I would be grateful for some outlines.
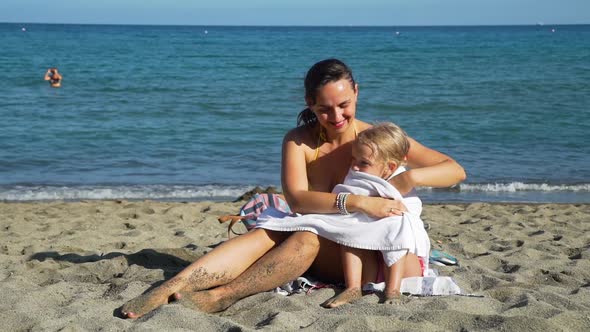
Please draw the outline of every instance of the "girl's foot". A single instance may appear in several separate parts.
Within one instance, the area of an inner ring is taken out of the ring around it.
[[[334,308],[345,304],[354,302],[362,297],[362,292],[360,288],[348,288],[339,294],[329,299],[325,302],[321,304],[322,307],[329,308]]]

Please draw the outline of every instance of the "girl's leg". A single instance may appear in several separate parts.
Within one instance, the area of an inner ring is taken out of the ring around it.
[[[344,246],[340,246],[342,259],[345,284],[347,289],[353,288],[360,289],[362,285],[363,258],[365,250],[363,250]]]
[[[401,295],[400,291],[402,278],[411,277],[422,276],[422,271],[418,257],[414,254],[408,253],[401,258],[394,264],[386,269],[386,285],[384,293],[384,301],[397,298]]]
[[[348,303],[350,303],[362,297],[362,283],[370,280],[374,280],[376,275],[376,257],[374,251],[365,250],[341,246],[341,251],[346,289],[342,292],[323,303],[322,306],[329,308],[333,308]]]
[[[207,312],[215,312],[224,310],[237,301],[250,295],[273,289],[299,277],[311,267],[313,262],[314,267],[309,270],[320,271],[342,266],[333,262],[323,261],[328,257],[337,257],[339,253],[336,247],[311,232],[297,232],[291,235],[278,246],[267,253],[237,278],[226,284],[209,290],[194,292],[181,290],[178,295],[182,303],[192,308]],[[332,273],[332,277],[337,276],[336,272]],[[343,273],[340,268],[340,278]]]
[[[182,289],[193,292],[199,290],[206,289],[224,284],[233,280],[278,243],[284,240],[290,233],[266,231],[260,228],[234,238],[223,243],[191,264],[175,276],[156,288],[124,304],[121,309],[123,316],[130,318],[137,318],[174,299],[174,294]]]

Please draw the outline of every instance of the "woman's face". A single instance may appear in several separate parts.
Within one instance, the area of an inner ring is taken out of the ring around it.
[[[346,131],[353,122],[355,117],[358,92],[358,86],[353,87],[351,83],[346,79],[342,79],[337,81],[329,83],[319,89],[315,102],[313,104],[308,101],[308,105],[317,117],[319,122],[328,132],[335,133],[342,133]]]

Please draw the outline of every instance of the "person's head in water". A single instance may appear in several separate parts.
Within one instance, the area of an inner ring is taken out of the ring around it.
[[[393,174],[398,167],[404,165],[410,146],[406,132],[398,126],[392,123],[385,122],[377,124],[372,127],[361,132],[353,144],[351,169],[377,176],[382,178],[386,178]]]
[[[353,77],[352,72],[348,66],[341,61],[336,59],[327,59],[316,63],[309,69],[304,80],[306,108],[299,115],[297,121],[297,125],[314,124],[321,120],[319,123],[327,129],[333,125],[338,128],[339,123],[344,117],[348,117],[353,121],[356,109],[356,99],[358,91],[358,87]],[[336,108],[345,113],[343,117],[339,114],[326,114]],[[331,89],[327,89],[328,85]]]

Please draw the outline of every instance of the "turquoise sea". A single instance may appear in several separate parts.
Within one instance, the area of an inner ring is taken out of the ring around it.
[[[361,89],[357,116],[366,121],[395,121],[418,141],[453,156],[465,166],[469,179],[459,186],[448,190],[421,189],[420,194],[426,202],[512,201],[523,202],[590,202],[590,26],[372,27],[276,27],[52,25],[24,24],[0,24],[0,72],[0,200],[10,201],[57,199],[109,199],[113,198],[182,200],[231,199],[256,186],[280,185],[280,147],[283,134],[295,125],[297,113],[304,107],[303,78],[307,69],[318,60],[334,56],[351,65]],[[48,67],[58,67],[64,78],[61,89],[50,88],[42,78]]]

